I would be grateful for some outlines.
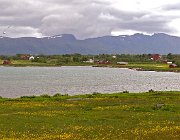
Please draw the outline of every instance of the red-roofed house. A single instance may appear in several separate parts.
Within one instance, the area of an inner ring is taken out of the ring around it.
[[[152,54],[151,56],[151,60],[156,61],[160,60],[161,59],[161,55],[159,54]]]

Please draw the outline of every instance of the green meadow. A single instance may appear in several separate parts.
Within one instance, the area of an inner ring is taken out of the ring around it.
[[[27,60],[11,60],[12,64],[8,65],[3,65],[6,66],[22,67],[31,66],[48,67],[66,66],[87,66],[104,67],[109,67],[124,68],[128,68],[137,70],[146,71],[155,71],[168,72],[166,71],[173,72],[180,72],[180,68],[179,67],[175,68],[169,68],[169,66],[168,64],[158,63],[147,63],[149,62],[143,63],[144,62],[138,63],[137,62],[126,64],[128,65],[123,65],[111,64],[107,65],[99,64],[95,64],[79,62],[64,63],[59,64],[54,62],[56,60],[50,60],[45,63],[43,62],[34,62]],[[0,61],[0,65],[2,65],[3,61],[1,59]]]
[[[65,140],[120,140],[124,139],[130,140],[135,139],[140,140],[144,139],[153,140],[157,139],[176,140],[180,139],[180,92],[156,92],[152,90],[146,93],[130,93],[126,92],[122,93],[106,94],[95,93],[86,95],[78,95],[72,96],[57,94],[53,96],[46,95],[36,96],[26,96],[14,99],[0,98],[0,139],[7,140],[58,140],[56,139]]]
[[[3,60],[0,60],[0,65],[2,66],[6,66],[21,67],[31,66],[46,67],[52,67],[67,66],[89,66],[93,64],[84,63],[80,62],[72,62],[67,64],[65,63],[56,63],[57,60],[50,60],[46,62],[34,62],[27,60],[11,60],[11,64],[7,65],[3,65]]]
[[[117,67],[124,68],[122,67],[126,68],[135,69],[141,71],[150,71],[165,72],[180,72],[180,68],[179,67],[175,68],[169,68],[169,65],[168,64],[158,63],[130,63],[130,64],[123,66],[115,66]]]

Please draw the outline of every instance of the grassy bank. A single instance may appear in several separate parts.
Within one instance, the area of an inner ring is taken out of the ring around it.
[[[146,64],[140,63],[133,63],[135,64],[131,64],[127,65],[127,68],[134,69],[142,71],[151,71],[166,72],[166,71],[169,72],[167,71],[172,72],[180,72],[180,68],[179,67],[175,68],[169,68],[169,65],[168,64],[158,63],[144,63]]]
[[[4,62],[1,60],[0,61],[0,65],[2,66],[6,66],[23,67],[30,66],[47,67],[51,67],[68,66],[86,66],[103,67],[109,67],[124,68],[128,68],[140,71],[150,71],[167,72],[180,72],[180,68],[169,68],[169,65],[167,64],[151,62],[147,63],[130,63],[126,65],[109,64],[109,65],[96,64],[90,63],[77,62],[63,63],[60,64],[52,62],[52,60],[45,63],[41,62],[34,62],[27,60],[12,60],[10,65],[5,65],[1,64]]]
[[[150,92],[148,93],[142,93],[138,94],[130,93],[102,94],[95,93],[91,95],[81,95],[71,96],[58,94],[54,96],[43,95],[38,97],[33,96],[29,97],[23,97],[16,99],[8,99],[0,98],[0,139],[17,139],[22,140],[26,139],[33,140],[37,139],[41,140],[48,139],[53,139],[88,140],[98,140],[103,139],[107,140],[136,139],[176,139],[180,139],[180,92]]]
[[[180,72],[180,68],[179,67],[175,68],[169,68],[169,65],[168,64],[158,63],[130,63],[126,65],[94,65],[94,67],[108,67],[123,68],[127,68],[139,71],[150,71],[165,72]]]
[[[64,63],[64,64],[51,63],[51,61],[45,63],[41,62],[34,62],[27,60],[11,60],[11,64],[7,65],[3,65],[3,61],[1,60],[0,60],[0,66],[6,66],[21,67],[31,66],[34,67],[32,66],[45,67],[52,67],[67,66],[90,66],[93,64],[86,63],[82,63],[78,62],[80,63],[76,62],[72,63],[66,63],[68,64]]]

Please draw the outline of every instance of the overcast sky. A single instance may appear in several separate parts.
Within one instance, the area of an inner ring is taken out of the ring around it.
[[[0,27],[1,35],[6,32],[5,36],[12,37],[33,36],[37,37],[48,36],[56,35],[66,33],[70,34],[74,34],[78,39],[108,35],[114,35],[131,34],[138,33],[151,34],[160,32],[161,33],[165,33],[173,35],[180,36],[180,0],[0,0]]]

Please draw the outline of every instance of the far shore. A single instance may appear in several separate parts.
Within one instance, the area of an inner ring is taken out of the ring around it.
[[[159,64],[161,63],[156,64],[146,63],[135,63],[124,65],[111,64],[111,65],[94,64],[84,63],[78,63],[62,65],[58,65],[42,63],[21,63],[23,64],[17,63],[13,63],[9,65],[6,65],[0,64],[0,66],[7,67],[54,67],[71,66],[85,66],[100,67],[117,68],[126,68],[138,71],[147,71],[164,72],[180,72],[180,68],[179,67],[177,68],[169,68],[169,65],[165,64]]]

